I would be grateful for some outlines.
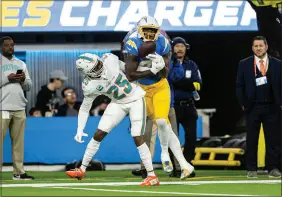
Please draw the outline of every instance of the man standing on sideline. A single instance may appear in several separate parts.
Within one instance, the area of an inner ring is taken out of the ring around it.
[[[180,80],[172,84],[175,91],[174,104],[176,114],[177,124],[179,128],[179,123],[181,123],[183,127],[185,132],[185,136],[184,155],[186,160],[191,163],[194,158],[196,142],[197,121],[198,117],[197,111],[194,104],[194,94],[200,90],[202,82],[200,72],[197,65],[194,61],[188,59],[187,52],[190,46],[183,38],[179,37],[175,37],[172,41],[173,52],[175,53],[182,66],[184,70],[184,77]]]
[[[12,143],[12,148],[13,168],[14,166],[13,175],[14,173],[13,180],[31,180],[35,177],[30,176],[25,173],[23,165],[24,157],[24,133],[26,121],[26,115],[25,110],[27,101],[24,95],[24,91],[28,91],[31,89],[32,83],[25,63],[18,59],[14,55],[14,44],[13,39],[7,36],[0,39],[0,43],[1,49],[2,54],[0,55],[1,59],[0,63],[1,71],[0,89],[1,95],[0,105],[1,115],[1,129],[0,133],[1,147],[1,152],[0,163],[2,168],[3,152],[3,146],[5,137],[8,129],[10,130],[10,134]]]
[[[246,166],[248,173],[248,178],[257,178],[257,161],[258,141],[261,124],[263,125],[266,148],[266,166],[269,172],[269,177],[273,177],[278,178],[282,176],[278,169],[280,145],[280,138],[281,134],[280,127],[281,86],[281,61],[267,54],[268,47],[266,38],[262,36],[258,36],[253,39],[252,48],[254,55],[240,61],[237,75],[236,86],[236,92],[240,105],[246,114],[247,131],[246,152]]]

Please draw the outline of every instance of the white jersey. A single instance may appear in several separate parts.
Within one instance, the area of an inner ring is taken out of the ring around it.
[[[130,83],[123,72],[119,69],[125,64],[119,60],[118,57],[113,54],[105,54],[101,59],[105,67],[105,71],[101,78],[95,80],[85,76],[82,85],[84,95],[84,99],[81,106],[79,111],[78,122],[78,130],[83,131],[87,121],[89,115],[89,111],[95,98],[100,95],[105,95],[112,99],[111,103],[123,104],[127,104],[141,99],[145,95],[145,91],[141,87],[134,83]]]
[[[102,94],[107,96],[111,98],[112,102],[125,104],[137,100],[141,98],[145,95],[145,91],[141,87],[134,83],[130,83],[126,77],[126,75],[120,70],[120,66],[123,62],[120,61],[116,55],[112,54],[106,54],[101,58],[105,68],[105,72],[100,79],[96,80],[91,79],[86,76],[83,81],[82,86],[83,92],[86,97],[91,96],[95,97]]]

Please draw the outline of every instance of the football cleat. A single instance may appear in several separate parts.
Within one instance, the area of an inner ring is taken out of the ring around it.
[[[192,170],[191,172],[186,169],[183,169],[181,172],[180,180],[183,180],[189,177],[193,172]]]
[[[149,176],[141,182],[140,186],[158,186],[160,184],[158,179],[157,176]]]
[[[76,168],[69,171],[66,171],[66,174],[71,178],[77,178],[78,180],[82,180],[83,176],[84,178],[85,172],[82,171],[81,168]]]
[[[162,161],[163,168],[166,173],[171,173],[173,170],[173,166],[171,162],[172,161],[164,161],[163,163]]]

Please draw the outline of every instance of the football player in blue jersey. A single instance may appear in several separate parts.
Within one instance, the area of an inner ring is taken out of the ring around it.
[[[185,159],[181,150],[180,142],[175,134],[173,132],[168,117],[170,106],[170,89],[169,84],[165,76],[158,75],[160,71],[168,74],[170,62],[171,47],[168,39],[160,33],[160,28],[155,18],[148,16],[141,18],[137,24],[136,30],[129,32],[124,41],[125,45],[123,51],[126,55],[125,62],[125,72],[129,81],[136,81],[146,92],[145,98],[146,102],[147,114],[155,123],[158,127],[158,133],[161,145],[162,152],[161,153],[161,160],[165,171],[169,173],[173,170],[172,164],[168,152],[168,147],[170,148],[177,159],[178,160],[182,170],[181,179],[185,179],[194,171],[194,167],[189,164]],[[143,58],[139,56],[139,49],[143,43],[148,41],[154,41],[156,45],[156,49],[155,54],[150,54]],[[149,60],[152,66],[148,68],[148,64],[142,64],[142,62],[148,62]]]

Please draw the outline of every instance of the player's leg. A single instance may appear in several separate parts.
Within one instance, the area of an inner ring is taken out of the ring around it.
[[[132,103],[130,107],[129,113],[131,124],[131,134],[133,137],[141,159],[144,165],[147,172],[147,177],[141,184],[142,186],[146,186],[159,185],[159,182],[157,176],[155,175],[152,163],[152,157],[149,149],[143,138],[145,132],[146,122],[146,106],[144,98],[142,98]]]
[[[178,135],[178,127],[176,117],[175,111],[174,107],[171,107],[170,109],[168,118],[169,118],[172,128],[173,131],[178,138],[179,138]],[[170,156],[173,161],[173,165],[174,171],[169,175],[173,177],[173,176],[178,177],[180,178],[181,172],[181,168],[179,164],[179,163],[176,158],[173,154],[171,150],[170,151]]]
[[[179,164],[181,168],[181,175],[180,179],[182,180],[186,178],[194,171],[194,167],[186,161],[186,160],[181,149],[181,146],[178,138],[175,134],[172,129],[171,129],[167,132],[169,132],[169,147],[171,150],[173,154],[179,163]],[[170,127],[171,128],[171,125],[169,125]]]
[[[147,145],[150,151],[152,158],[154,154],[152,152],[153,147],[151,146],[152,144],[152,130],[153,124],[152,120],[148,117],[146,119],[146,123],[145,132],[143,136],[144,141]],[[143,163],[141,159],[141,176],[144,178],[148,177],[147,176],[147,172]]]
[[[67,175],[73,178],[82,179],[89,164],[92,159],[99,149],[100,145],[101,142],[108,133],[126,116],[127,112],[124,111],[121,104],[111,103],[107,106],[107,107],[99,123],[98,128],[88,144],[83,158],[81,168],[70,171],[67,171]]]
[[[162,150],[161,155],[161,160],[163,165],[164,171],[168,172],[168,173],[172,171],[173,167],[169,156],[168,149],[168,139],[169,131],[172,127],[169,127],[170,123],[168,119],[168,117],[170,106],[170,90],[169,85],[166,79],[163,79],[163,80],[159,82],[159,86],[155,88],[155,92],[153,97],[153,101],[154,111],[155,122],[158,127],[158,135],[159,137]]]
[[[12,143],[13,166],[14,170],[13,171],[14,175],[24,175],[25,177],[24,164],[23,166],[24,160],[24,135],[26,123],[26,114],[24,110],[18,110],[20,111],[16,111],[12,112],[12,119],[10,125],[10,135]],[[23,179],[30,180],[34,179],[32,178],[34,177],[27,177]],[[13,179],[18,179],[18,177],[13,177]]]
[[[168,145],[179,163],[182,171],[180,179],[184,179],[186,178],[194,171],[194,167],[189,164],[185,159],[183,153],[181,149],[180,143],[178,138],[173,131],[170,123],[168,119],[169,118],[166,118],[166,125],[160,128],[158,123],[159,133],[159,137],[161,133],[166,133],[168,138]],[[164,81],[167,83],[163,83],[163,85],[158,88],[158,90],[154,96],[153,100],[155,108],[155,115],[156,121],[158,124],[157,120],[164,118],[163,117],[168,117],[170,107],[170,90],[169,85],[167,81]],[[173,169],[172,164],[170,161],[169,154],[168,156],[169,160],[169,165],[167,165],[163,161],[163,166],[166,172],[171,172]],[[163,129],[163,131],[160,130]]]
[[[1,126],[0,133],[0,172],[2,172],[3,159],[3,155],[4,141],[10,124],[12,117],[10,113],[11,112],[5,111],[1,111],[0,114],[0,128]]]

